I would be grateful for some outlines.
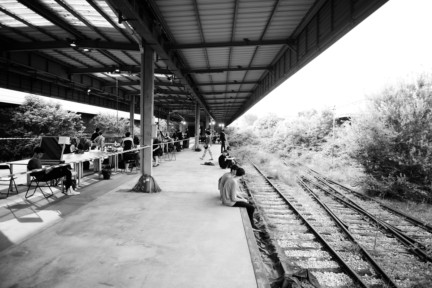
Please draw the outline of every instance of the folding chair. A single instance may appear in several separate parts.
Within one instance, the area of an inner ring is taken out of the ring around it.
[[[37,189],[39,188],[45,198],[48,198],[54,195],[54,193],[51,188],[51,186],[56,186],[59,182],[59,178],[51,177],[47,175],[42,175],[41,172],[33,172],[35,173],[30,173],[31,181],[28,186],[28,189],[26,193],[25,198],[28,198],[34,195]],[[48,187],[51,192],[51,194],[46,195],[42,188],[43,187]],[[31,195],[28,195],[29,192],[31,188],[33,182],[36,186]],[[43,183],[44,181],[45,185],[40,185],[40,183]]]
[[[136,161],[136,153],[134,152],[126,152],[128,153],[124,153],[123,156],[125,168],[124,169],[125,171],[129,169],[130,169],[130,172],[132,172],[134,167],[137,173],[138,171],[138,169]]]
[[[8,176],[13,173],[12,172],[10,165],[6,164],[1,164],[0,166],[0,170],[8,170],[9,175],[7,176],[1,176],[0,178],[0,182],[9,182],[9,186],[7,192],[6,197],[8,197],[10,192],[13,192],[13,188],[15,187],[16,194],[18,194],[18,190],[15,182],[16,176]],[[0,194],[4,195],[4,193],[0,193]]]

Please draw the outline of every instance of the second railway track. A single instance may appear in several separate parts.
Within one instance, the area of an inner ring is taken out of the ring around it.
[[[306,179],[298,181],[304,190],[295,189],[279,181],[266,178],[264,173],[252,163],[243,165],[247,170],[246,185],[266,225],[283,267],[286,274],[303,268],[308,270],[321,287],[432,287],[423,285],[432,285],[431,268],[430,263],[419,257],[410,253],[407,248],[386,231],[359,216],[356,211],[350,210],[339,203],[324,203],[321,196],[314,195],[318,185]]]

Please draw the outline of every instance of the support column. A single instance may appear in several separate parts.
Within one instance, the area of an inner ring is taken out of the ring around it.
[[[210,115],[206,113],[205,120],[205,129],[203,130],[207,130],[209,127],[210,119]]]
[[[141,55],[141,101],[140,105],[141,123],[140,127],[144,146],[152,146],[152,128],[154,124],[153,116],[154,112],[154,49],[150,46],[145,46],[144,51]],[[141,153],[141,173],[143,174],[152,175],[152,147],[143,150]]]
[[[135,96],[133,95],[131,96],[130,105],[130,130],[131,136],[133,139],[134,135],[134,123],[135,105]]]
[[[168,113],[166,121],[167,123],[167,135],[170,136],[170,128],[169,130],[170,124],[170,113]]]
[[[195,144],[194,149],[197,149],[199,146],[200,122],[200,108],[199,103],[196,103],[195,106]]]

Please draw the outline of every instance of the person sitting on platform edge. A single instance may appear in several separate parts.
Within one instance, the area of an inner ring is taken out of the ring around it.
[[[219,165],[222,169],[230,168],[234,163],[234,158],[229,156],[229,154],[225,149],[221,154],[218,159]]]
[[[72,196],[81,194],[73,189],[74,184],[72,180],[72,173],[70,165],[58,167],[55,168],[49,167],[44,171],[30,173],[39,181],[49,181],[61,178],[66,176],[65,186],[66,194]],[[34,148],[34,152],[33,156],[29,161],[27,165],[27,170],[30,171],[36,169],[42,169],[41,159],[45,151],[39,146]]]
[[[230,172],[228,172],[224,174],[219,178],[218,183],[218,188],[220,192],[220,198],[222,201],[222,189],[226,183],[226,181],[230,178],[234,177],[235,176],[237,171],[239,167],[238,166],[234,164],[235,165],[232,165],[230,169],[231,169]]]
[[[248,200],[239,195],[241,190],[239,181],[242,176],[245,175],[245,170],[242,168],[238,168],[234,177],[228,178],[226,182],[221,191],[223,205],[231,207],[243,207],[247,209],[247,212],[253,229],[257,229],[254,223],[253,216],[255,208],[250,204],[249,204]]]

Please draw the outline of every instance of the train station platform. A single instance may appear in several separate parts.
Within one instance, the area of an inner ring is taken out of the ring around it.
[[[244,219],[239,208],[221,206],[217,186],[218,178],[228,170],[220,170],[215,156],[215,166],[205,166],[200,158],[202,152],[186,149],[176,154],[176,160],[162,160],[160,166],[153,168],[153,175],[163,192],[149,194],[130,192],[140,177],[139,173],[117,173],[108,180],[98,180],[96,175],[86,177],[83,187],[78,190],[82,194],[75,196],[66,196],[59,191],[52,197],[47,199],[38,194],[26,200],[23,193],[0,200],[0,287],[147,287],[156,288],[231,287],[260,287],[251,255],[250,223]],[[219,145],[213,145],[212,149],[214,156],[219,155]]]

